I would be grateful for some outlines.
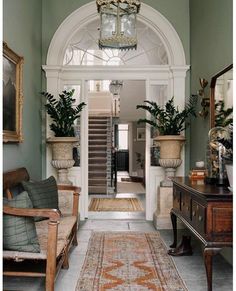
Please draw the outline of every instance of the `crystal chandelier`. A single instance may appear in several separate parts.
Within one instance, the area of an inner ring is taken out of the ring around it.
[[[113,49],[127,50],[132,49],[136,49],[137,47],[136,19],[136,14],[139,13],[141,2],[140,0],[96,0],[97,8],[100,15],[100,29],[99,48],[102,49],[108,48]]]
[[[113,96],[117,96],[120,95],[120,92],[123,85],[123,81],[118,80],[114,80],[110,82],[109,89],[110,93],[114,94],[113,95]]]

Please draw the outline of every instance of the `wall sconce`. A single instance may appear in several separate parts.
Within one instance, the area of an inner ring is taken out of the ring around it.
[[[203,110],[199,111],[199,115],[204,118],[206,118],[206,115],[207,117],[209,110],[208,112],[208,108],[210,105],[210,99],[207,97],[205,97],[205,89],[208,84],[208,82],[207,80],[203,78],[199,78],[199,80],[201,88],[198,92],[198,95],[202,97],[201,99],[201,103],[202,109]]]

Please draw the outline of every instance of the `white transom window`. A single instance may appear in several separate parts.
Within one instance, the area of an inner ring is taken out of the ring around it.
[[[63,64],[66,65],[83,65],[88,66],[101,65],[105,66],[138,65],[166,65],[169,63],[165,47],[158,35],[149,27],[139,21],[137,23],[137,33],[138,43],[137,50],[122,51],[120,50],[110,49],[100,50],[98,47],[99,30],[98,32],[99,20],[94,20],[76,32],[66,49]]]

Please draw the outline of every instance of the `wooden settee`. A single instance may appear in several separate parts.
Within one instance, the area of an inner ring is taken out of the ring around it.
[[[50,291],[54,290],[54,284],[56,276],[61,267],[64,268],[69,268],[68,257],[69,250],[72,245],[77,246],[78,212],[80,187],[78,187],[67,185],[58,185],[59,195],[59,208],[61,212],[55,209],[31,209],[15,208],[7,206],[3,206],[3,212],[6,214],[33,217],[47,217],[47,220],[40,221],[35,223],[40,246],[40,253],[21,252],[8,250],[3,250],[3,275],[8,276],[46,277],[46,291]],[[3,194],[9,199],[21,191],[21,186],[20,182],[29,180],[29,174],[25,168],[20,168],[15,170],[7,172],[3,174]],[[64,204],[61,209],[60,204],[60,200],[65,202],[68,195],[71,195],[69,202]],[[70,203],[71,209],[68,208]]]

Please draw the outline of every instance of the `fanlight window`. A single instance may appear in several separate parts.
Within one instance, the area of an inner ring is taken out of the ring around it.
[[[107,65],[117,66],[124,65],[168,65],[168,57],[164,46],[161,40],[153,30],[140,22],[137,23],[137,33],[138,43],[137,50],[124,51],[112,49],[99,50],[98,46],[99,30],[98,32],[99,23],[97,19],[81,29],[79,29],[71,40],[65,52],[63,65],[83,65],[87,66],[102,65],[106,66]]]

